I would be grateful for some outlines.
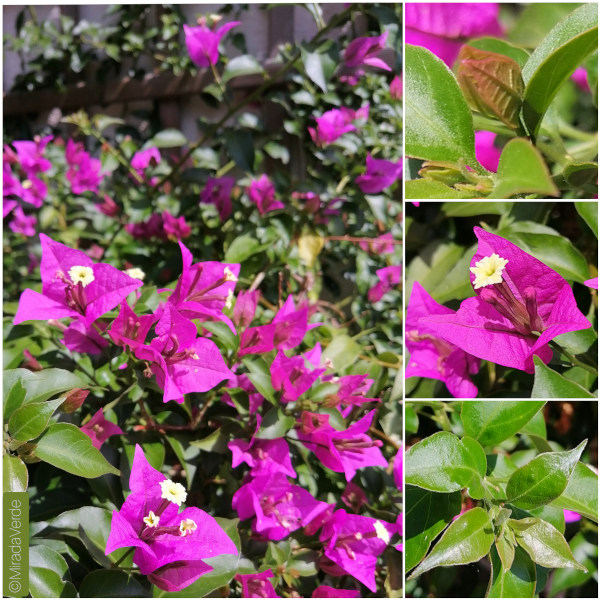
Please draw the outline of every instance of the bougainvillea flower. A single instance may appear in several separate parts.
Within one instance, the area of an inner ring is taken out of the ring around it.
[[[388,463],[379,449],[382,445],[381,441],[371,439],[366,433],[371,426],[376,410],[372,410],[347,429],[342,431],[335,430],[329,423],[329,415],[325,414],[311,413],[306,411],[302,413],[301,422],[296,429],[298,437],[315,455],[325,466],[336,472],[344,472],[347,481],[351,481],[359,468],[374,466],[388,467]]]
[[[121,210],[118,204],[111,198],[107,195],[104,195],[104,201],[95,205],[98,210],[105,215],[112,218],[116,218],[119,214]]]
[[[35,235],[36,231],[37,219],[34,215],[27,216],[25,214],[20,206],[15,206],[13,213],[13,218],[9,223],[9,227],[14,233],[21,234],[27,237],[31,237]]]
[[[369,402],[380,402],[380,399],[367,397],[365,395],[371,387],[374,380],[369,378],[366,374],[359,374],[355,375],[345,375],[340,377],[331,375],[327,375],[322,378],[323,382],[339,383],[339,387],[338,392],[328,395],[325,404],[327,406],[334,406],[338,408],[345,419],[354,407]]]
[[[38,208],[42,206],[44,200],[47,195],[47,185],[33,173],[29,174],[28,178],[21,181],[13,174],[9,163],[5,160],[3,163],[3,197],[16,196],[24,201]],[[3,210],[4,217],[8,211]]]
[[[240,582],[242,586],[242,598],[279,598],[270,580],[274,575],[271,569],[255,574],[236,574],[234,578],[235,580]]]
[[[242,291],[237,296],[234,308],[232,319],[236,327],[240,329],[244,329],[248,327],[253,320],[255,315],[260,293],[257,289],[253,291]]]
[[[356,590],[339,589],[324,585],[319,586],[313,591],[312,598],[355,598],[359,596],[359,592]]]
[[[93,325],[87,327],[82,320],[78,319],[74,321],[64,330],[62,342],[70,351],[88,354],[101,354],[104,348],[106,348],[109,344],[108,340],[101,335]]]
[[[584,281],[583,284],[591,288],[598,289],[598,277]]]
[[[184,216],[183,215],[177,218],[172,215],[166,210],[162,214],[164,231],[168,239],[175,241],[179,241],[190,236],[191,232],[191,227],[187,224]]]
[[[164,224],[162,214],[154,213],[145,221],[137,223],[129,223],[125,226],[125,230],[136,239],[149,239],[155,237],[163,240],[167,239],[166,233],[164,229]]]
[[[260,214],[262,216],[268,212],[285,207],[283,203],[275,199],[275,189],[273,184],[266,174],[262,174],[258,180],[253,180],[247,190],[248,195],[251,201],[256,204]]]
[[[262,417],[257,413],[256,430],[250,441],[235,439],[229,442],[228,446],[232,453],[232,468],[238,467],[243,461],[251,467],[250,474],[254,477],[280,472],[291,477],[296,477],[296,473],[292,466],[291,462],[289,446],[286,440],[282,438],[270,440],[265,440],[255,437],[261,425]]]
[[[343,56],[345,65],[349,67],[357,67],[365,64],[387,70],[391,70],[387,64],[377,56],[385,46],[388,35],[387,31],[379,36],[369,37],[361,37],[352,41],[345,50]]]
[[[394,237],[392,233],[385,233],[371,240],[359,242],[359,247],[364,250],[376,254],[389,254],[394,252],[395,246],[393,243]]]
[[[440,3],[407,3],[405,7],[405,43],[425,47],[444,61],[448,66],[452,67],[460,48],[469,38],[485,36],[502,36],[502,30],[498,20],[499,8],[498,3]]]
[[[502,150],[494,145],[496,134],[488,131],[475,131],[475,147],[476,157],[479,163],[489,171],[497,173],[500,157]]]
[[[210,261],[193,264],[193,255],[183,243],[179,242],[182,255],[182,273],[177,282],[176,287],[168,299],[168,303],[174,306],[181,314],[189,319],[197,318],[204,321],[220,320],[226,323],[234,330],[231,320],[223,314],[223,310],[233,300],[233,294],[240,270],[240,265]]]
[[[341,496],[342,502],[355,513],[359,513],[362,506],[368,502],[368,500],[362,488],[352,482],[348,482]]]
[[[147,180],[145,171],[148,167],[155,168],[161,161],[161,155],[159,149],[155,147],[152,147],[136,152],[131,159],[131,166],[137,173],[142,181],[146,181],[152,185],[156,185],[158,178],[154,177],[149,180]]]
[[[377,558],[385,550],[392,536],[391,530],[396,530],[395,525],[364,516],[349,514],[342,509],[335,511],[330,520],[324,524],[319,540],[325,544],[324,556],[338,569],[332,569],[321,563],[321,567],[335,575],[344,574],[349,574],[365,585],[373,592],[377,590],[375,579],[375,571]]]
[[[452,395],[458,398],[471,398],[477,396],[478,391],[475,385],[470,381],[470,375],[477,373],[480,365],[480,361],[460,348],[438,336],[435,329],[423,321],[424,317],[440,315],[444,316],[456,314],[453,310],[437,303],[431,297],[419,283],[415,281],[408,304],[406,322],[406,346],[410,354],[406,368],[405,377],[424,377],[443,381]]]
[[[218,47],[223,37],[227,33],[242,22],[235,21],[225,24],[217,30],[209,28],[205,22],[196,27],[191,27],[184,24],[185,40],[189,55],[192,61],[198,66],[202,68],[208,67],[217,63],[219,59],[219,52]]]
[[[171,305],[167,304],[163,308],[162,314],[155,328],[156,337],[151,340],[149,345],[138,345],[135,351],[136,358],[150,362],[150,371],[155,374],[157,383],[164,391],[163,402],[174,400],[182,404],[184,394],[194,392],[204,392],[210,390],[223,381],[234,376],[227,366],[217,346],[210,340],[203,338],[197,338],[197,328],[191,321],[184,317]]]
[[[368,299],[372,302],[379,301],[384,295],[390,291],[401,282],[401,265],[393,265],[376,270],[376,273],[380,281],[368,290]]]
[[[534,371],[533,356],[537,354],[543,362],[548,363],[553,353],[547,343],[559,334],[590,328],[590,323],[578,308],[571,288],[567,281],[556,272],[506,239],[476,227],[475,233],[479,241],[478,248],[471,262],[471,282],[477,295],[463,301],[456,314],[432,315],[420,319],[420,323],[426,323],[432,334],[456,345],[472,355],[502,365],[523,370],[530,373]]]
[[[591,91],[588,80],[587,70],[583,67],[580,66],[575,70],[571,76],[571,78],[579,88],[585,92],[591,93]]]
[[[308,324],[308,307],[305,305],[296,309],[293,296],[289,295],[284,303],[273,318],[272,322],[275,326],[274,341],[274,346],[279,349],[288,350],[296,347],[301,343],[308,330],[318,326],[320,324]]]
[[[204,189],[200,195],[200,202],[207,204],[213,204],[217,209],[219,216],[222,221],[226,219],[231,215],[232,211],[231,193],[235,183],[235,179],[231,177],[221,177],[219,178],[209,178]]]
[[[241,335],[240,340],[240,348],[237,356],[241,357],[247,354],[261,354],[269,352],[275,348],[274,340],[276,325],[272,324],[267,325],[251,327],[244,330]]]
[[[395,162],[382,159],[375,159],[368,153],[366,161],[366,173],[356,178],[356,183],[364,194],[377,194],[393,184],[402,174],[402,160]]]
[[[296,401],[299,397],[310,389],[314,382],[318,380],[320,376],[327,369],[321,368],[308,368],[305,361],[304,357],[300,356],[287,357],[281,349],[277,354],[270,367],[271,376],[271,380],[274,390],[282,392],[281,402],[291,402]]]
[[[51,163],[48,159],[44,158],[43,153],[48,143],[53,139],[52,135],[41,138],[37,138],[33,141],[28,140],[12,142],[12,146],[16,149],[16,154],[12,152],[9,146],[5,146],[5,153],[9,162],[18,164],[25,173],[28,178],[34,176],[40,172],[44,172],[51,168]]]
[[[314,143],[320,146],[324,146],[334,142],[345,133],[356,131],[356,127],[352,123],[352,115],[349,119],[348,112],[338,109],[332,109],[327,111],[320,117],[314,118],[317,124],[316,128],[309,127],[308,130]]]
[[[581,520],[581,515],[577,512],[565,509],[563,510],[564,514],[565,523],[569,523],[576,522]]]
[[[317,500],[307,491],[303,488],[289,483],[286,476],[280,472],[275,472],[268,475],[256,477],[241,487],[234,495],[232,499],[232,505],[242,520],[257,516],[252,525],[253,530],[270,540],[276,541],[281,539],[313,520],[315,517],[329,508],[329,504]]]
[[[403,88],[402,79],[400,76],[396,75],[390,84],[390,88],[389,89],[391,97],[397,100],[401,100],[403,95]]]
[[[121,308],[119,313],[112,323],[108,333],[115,344],[129,347],[133,352],[140,344],[144,344],[146,337],[152,326],[159,318],[158,314],[138,316],[131,308],[126,301],[121,303]]]
[[[149,578],[164,591],[178,591],[213,569],[202,560],[225,554],[238,555],[236,546],[212,517],[198,508],[188,507],[179,513],[179,508],[187,495],[182,485],[169,480],[148,463],[139,445],[136,446],[129,483],[131,492],[119,511],[113,510],[111,528],[105,551],[107,555],[122,547],[136,547],[133,560],[143,575],[153,575]]]
[[[101,172],[101,161],[90,156],[84,149],[82,144],[69,139],[66,146],[65,155],[69,167],[66,176],[71,185],[71,189],[74,194],[80,194],[86,191],[90,191],[98,193],[98,189],[104,175]]]
[[[116,306],[130,293],[142,285],[142,282],[107,264],[99,263],[95,264],[84,252],[73,249],[54,241],[44,234],[40,234],[42,253],[41,265],[42,293],[27,289],[22,293],[14,323],[17,324],[27,320],[43,320],[70,317],[81,318],[86,326],[90,326],[96,319]]]
[[[99,449],[106,440],[111,436],[124,434],[120,427],[106,419],[103,413],[103,407],[94,414],[94,416],[87,423],[80,428],[81,431],[91,438],[93,446]]]

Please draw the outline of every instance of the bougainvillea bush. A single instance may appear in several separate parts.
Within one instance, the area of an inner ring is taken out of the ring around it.
[[[597,197],[598,151],[597,121],[598,3],[571,4],[449,3],[406,3],[405,85],[406,89],[406,153],[409,158],[405,197],[410,199],[517,198],[552,198],[588,199]]]
[[[405,460],[406,505],[405,566],[408,575],[406,592],[413,597],[479,597],[502,598],[561,597],[596,597],[598,545],[597,402],[466,400],[462,402],[409,401],[406,408],[407,450]]]
[[[449,397],[593,398],[597,389],[597,240],[598,202],[558,203],[478,203],[448,202],[444,204],[423,203],[418,207],[409,207],[406,224],[407,276],[407,306],[405,326],[407,395],[414,397]]]
[[[319,6],[310,7],[317,26],[313,39],[282,46],[277,67],[268,76],[254,56],[226,57],[222,44],[243,21],[244,10],[225,23],[219,15],[202,16],[179,32],[194,73],[211,73],[213,81],[202,93],[223,110],[214,117],[198,114],[199,136],[192,141],[174,129],[134,129],[127,113],[120,118],[76,112],[56,127],[33,131],[31,139],[6,139],[4,151],[4,358],[4,490],[27,491],[30,504],[30,591],[33,596],[182,596],[259,597],[396,596],[401,593],[401,376],[400,260],[401,90],[398,51],[401,24],[399,6],[342,6],[326,23]],[[234,94],[231,82],[250,73],[263,79],[252,92]],[[275,110],[280,126],[270,130],[265,123]]]

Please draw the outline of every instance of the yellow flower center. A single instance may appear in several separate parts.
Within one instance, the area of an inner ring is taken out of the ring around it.
[[[386,527],[379,521],[374,522],[374,527],[377,537],[382,540],[387,544],[388,544],[391,538],[390,534]]]
[[[144,517],[143,520],[145,524],[149,527],[153,528],[158,526],[160,519],[160,517],[155,515],[153,511],[150,511],[148,516]]]
[[[191,519],[186,519],[181,521],[180,526],[180,531],[182,536],[191,535],[197,528],[196,523]]]
[[[69,276],[75,285],[76,284],[81,283],[83,288],[92,282],[95,278],[91,267],[81,266],[74,266],[68,272]]]
[[[135,279],[144,280],[145,276],[145,275],[144,271],[138,268],[132,268],[125,270],[125,273],[131,277]]]
[[[33,185],[33,184],[28,178],[21,183],[22,188],[25,189],[30,189]]]
[[[185,489],[181,484],[172,482],[172,481],[167,479],[160,482],[161,490],[161,498],[168,500],[180,506],[182,502],[185,502],[187,495]]]
[[[501,258],[501,257],[495,253],[490,256],[486,256],[475,263],[475,267],[471,267],[470,270],[476,277],[474,283],[474,289],[478,289],[490,285],[503,282],[502,273],[509,260]]]

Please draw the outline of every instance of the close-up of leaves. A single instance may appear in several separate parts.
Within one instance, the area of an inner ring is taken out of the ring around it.
[[[442,397],[595,398],[598,371],[597,344],[597,254],[598,202],[556,203],[490,203],[446,202],[408,206],[405,227],[407,310],[405,320],[405,396],[423,398]]]
[[[422,598],[465,597],[516,598],[597,597],[598,535],[597,402],[466,400],[461,402],[411,401],[406,405],[405,502],[406,531],[404,541],[407,597]]]
[[[406,179],[406,199],[545,198],[588,199],[597,197],[598,116],[597,112],[598,28],[598,3],[536,3],[532,4],[494,3],[408,3],[406,7],[405,65]]]

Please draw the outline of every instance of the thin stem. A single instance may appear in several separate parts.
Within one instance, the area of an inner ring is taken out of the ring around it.
[[[597,134],[585,132],[575,128],[566,122],[561,119],[558,125],[558,129],[559,133],[566,137],[577,140],[586,142],[598,139],[597,138]]]
[[[111,568],[115,568],[119,566],[124,560],[127,557],[135,551],[135,547],[131,547],[125,554],[123,554],[119,560],[113,564]]]
[[[495,120],[475,114],[473,114],[473,122],[475,130],[483,130],[488,131],[508,137],[516,137],[516,132],[513,130]]]
[[[400,450],[401,444],[395,441],[390,438],[384,433],[373,427],[370,427],[369,431],[373,434],[392,446],[397,450]]]
[[[574,365],[583,369],[596,375],[598,374],[597,370],[592,366],[585,363],[581,361],[562,347],[556,342],[552,339],[549,344],[555,349],[566,356]]]
[[[216,68],[216,65],[211,62],[211,69],[215,80],[220,90],[224,100],[228,108],[231,109],[231,105],[229,99],[227,98],[226,91],[223,85],[222,80]]]
[[[323,238],[326,241],[347,241],[353,243],[371,243],[379,245],[391,244],[394,245],[401,245],[404,243],[400,240],[391,239],[389,240],[380,240],[376,238],[362,237],[356,237],[345,235],[340,236],[327,236]]]

